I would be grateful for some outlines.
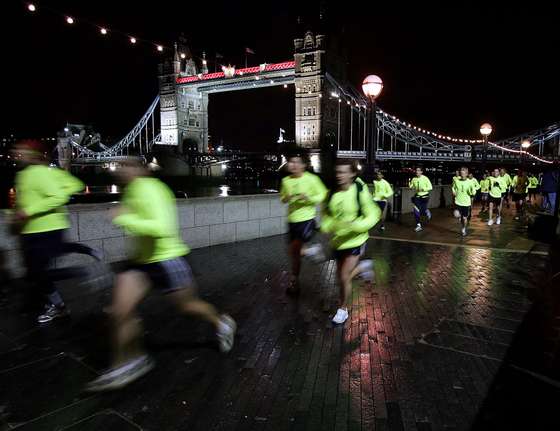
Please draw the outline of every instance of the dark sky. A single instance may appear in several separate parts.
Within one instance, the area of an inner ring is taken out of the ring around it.
[[[480,123],[489,120],[495,127],[497,139],[544,126],[560,119],[560,90],[557,60],[560,44],[556,15],[551,9],[533,2],[525,7],[497,7],[457,1],[450,5],[425,2],[412,7],[405,2],[388,7],[372,1],[338,1],[336,6],[327,3],[326,14],[334,34],[344,40],[347,49],[349,78],[358,87],[366,74],[375,73],[383,78],[385,87],[379,102],[382,108],[422,127],[454,136],[477,136]],[[0,135],[11,133],[21,136],[53,136],[67,121],[91,124],[104,135],[119,138],[133,126],[157,93],[157,65],[159,58],[153,47],[141,44],[132,47],[123,36],[101,37],[95,29],[80,22],[70,28],[60,17],[44,11],[31,14],[16,0],[2,3],[2,89],[5,112],[0,127]],[[88,1],[61,1],[37,3],[82,18],[144,38],[170,45],[180,32],[184,32],[196,56],[205,50],[211,59],[216,50],[225,56],[224,62],[241,65],[245,45],[257,52],[251,63],[283,61],[292,58],[293,37],[297,34],[296,17],[301,14],[307,22],[318,15],[319,2],[241,1],[172,2]],[[293,91],[279,88],[214,95],[210,98],[211,134],[216,140],[262,142],[276,139],[279,127],[293,129]]]

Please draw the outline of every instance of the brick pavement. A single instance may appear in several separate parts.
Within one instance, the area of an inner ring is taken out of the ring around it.
[[[504,251],[511,241],[461,247],[448,234],[448,246],[381,239],[369,240],[367,255],[375,260],[376,278],[374,285],[355,283],[351,317],[344,327],[333,327],[329,320],[336,307],[335,266],[333,260],[320,265],[306,264],[302,284],[304,291],[299,299],[286,298],[284,291],[289,277],[284,236],[195,250],[190,259],[203,296],[234,316],[240,325],[236,348],[227,357],[217,353],[209,326],[179,316],[157,295],[150,296],[141,307],[146,329],[146,342],[158,365],[151,374],[119,392],[91,396],[80,390],[107,362],[107,326],[101,308],[109,293],[83,292],[70,285],[62,288],[73,311],[73,319],[42,328],[35,327],[30,316],[18,315],[17,289],[8,290],[8,303],[0,308],[0,429],[39,430],[65,429],[74,430],[426,430],[514,429],[516,424],[554,418],[537,397],[545,393],[548,402],[559,394],[554,378],[544,379],[545,368],[536,369],[537,376],[530,374],[531,363],[526,357],[540,356],[544,347],[530,342],[538,328],[526,321],[538,309],[535,292],[541,291],[546,274],[547,256]],[[405,231],[405,227],[389,224],[386,236]],[[499,237],[511,236],[516,230],[508,221]],[[535,355],[517,355],[527,345]],[[431,227],[421,234],[428,241]],[[518,410],[508,411],[509,401]]]

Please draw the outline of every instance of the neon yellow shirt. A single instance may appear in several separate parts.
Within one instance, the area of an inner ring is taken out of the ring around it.
[[[21,230],[22,234],[38,233],[69,228],[70,224],[65,206],[73,194],[83,189],[84,185],[81,181],[64,170],[49,167],[45,165],[31,165],[19,172],[16,176],[15,184],[16,188],[16,208],[25,212],[29,218]]]
[[[480,181],[480,189],[482,193],[488,193],[490,188],[490,180],[491,179],[487,178]]]
[[[469,182],[470,180],[473,184],[475,191],[474,195],[475,193],[476,195],[476,191],[480,189],[481,187],[479,182],[474,176],[473,178],[469,178]]]
[[[186,255],[190,251],[181,238],[177,218],[177,211],[174,194],[164,183],[157,179],[149,177],[141,177],[132,181],[126,188],[123,195],[122,202],[124,212],[113,220],[113,223],[124,228],[125,232],[135,239],[133,260],[139,263],[152,263],[167,260]]]
[[[539,184],[539,182],[538,178],[534,176],[530,176],[529,179],[529,184],[528,188],[530,189],[537,188]]]
[[[288,221],[291,223],[301,222],[314,219],[316,215],[316,205],[324,201],[327,195],[327,190],[320,178],[318,176],[305,171],[301,177],[297,177],[287,176],[282,179],[280,193],[281,199],[284,201],[288,200]],[[295,195],[305,194],[307,199],[300,199]]]
[[[362,190],[359,194],[360,203],[360,207],[358,205],[358,192],[356,184],[352,184],[348,190],[335,192],[328,203],[328,207],[324,209],[321,224],[321,231],[332,234],[331,243],[332,247],[337,250],[342,250],[352,248],[359,247],[367,241],[369,237],[368,231],[380,221],[381,217],[381,211],[378,205],[374,203],[367,187],[359,178],[355,180],[362,183]],[[359,216],[359,210],[361,206],[361,214],[363,215]]]
[[[422,175],[419,177],[415,177],[411,179],[409,183],[409,187],[414,190],[417,196],[427,196],[432,189],[432,185],[428,177]]]
[[[490,186],[489,191],[489,195],[494,198],[501,198],[504,191],[503,180],[499,177],[495,177],[493,176],[489,178]]]
[[[471,206],[471,198],[476,192],[475,186],[473,181],[467,178],[453,182],[452,189],[455,199],[455,204],[461,206]]]
[[[374,201],[385,201],[394,194],[393,190],[389,182],[384,179],[379,180],[374,180],[373,183],[374,188],[373,197]]]
[[[510,175],[507,173],[503,174],[505,175],[500,175],[500,177],[504,182],[507,191],[512,183],[512,179]]]
[[[529,178],[527,177],[520,177],[516,175],[515,175],[512,181],[512,186],[513,188],[515,193],[527,193],[529,188]]]

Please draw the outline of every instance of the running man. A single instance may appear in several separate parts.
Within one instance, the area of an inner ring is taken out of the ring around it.
[[[416,167],[416,177],[410,180],[409,187],[415,191],[415,195],[411,199],[414,206],[414,213],[416,224],[415,232],[419,232],[423,230],[421,223],[421,217],[424,213],[429,222],[432,216],[430,210],[428,209],[429,197],[429,193],[433,188],[429,179],[423,175],[423,169],[420,167]]]
[[[488,227],[494,224],[493,216],[494,208],[496,211],[496,224],[499,225],[501,224],[501,212],[502,208],[504,184],[502,179],[500,177],[500,171],[497,167],[493,172],[493,175],[489,179],[490,183],[489,194],[489,214]]]
[[[470,221],[472,214],[472,209],[474,206],[474,201],[475,203],[477,193],[480,188],[480,184],[476,178],[474,176],[472,172],[468,172],[468,180],[473,184],[474,189],[474,193],[471,194],[471,206],[469,216],[469,221]]]
[[[374,190],[373,199],[378,205],[382,212],[380,227],[381,232],[385,230],[384,222],[385,222],[387,212],[388,200],[394,193],[392,188],[388,181],[385,180],[382,172],[377,170],[376,178],[373,182]]]
[[[456,207],[455,216],[461,220],[461,236],[467,236],[467,226],[470,218],[472,202],[472,198],[476,192],[475,184],[469,176],[467,167],[462,167],[460,170],[460,179],[454,182],[452,186],[452,190]]]
[[[539,185],[539,179],[533,174],[535,173],[530,173],[529,176],[528,197],[528,201],[531,205],[532,204],[534,199],[536,200],[537,194],[537,189]]]
[[[321,250],[309,249],[304,251],[303,246],[311,240],[315,232],[316,226],[315,222],[316,212],[316,206],[324,201],[328,191],[318,176],[306,171],[307,165],[306,161],[301,154],[288,155],[287,165],[290,175],[283,178],[281,184],[280,195],[282,202],[288,203],[289,238],[290,238],[289,250],[292,266],[292,278],[287,290],[287,294],[296,294],[300,292],[299,278],[302,254],[311,253],[321,253]]]
[[[489,175],[487,171],[486,170],[483,174],[483,178],[480,182],[481,198],[481,209],[480,213],[481,213],[485,212],[488,208],[488,203],[490,184],[490,180]]]
[[[512,181],[513,199],[515,203],[516,209],[516,213],[515,220],[519,220],[524,214],[524,205],[527,195],[529,188],[529,179],[526,174],[522,169],[519,169],[517,175],[515,175]]]
[[[512,178],[511,177],[507,172],[505,168],[501,168],[500,171],[500,178],[502,179],[504,192],[503,193],[503,199],[506,203],[508,209],[510,206],[510,202],[509,195],[511,191]]]
[[[355,163],[351,160],[338,159],[336,163],[336,173],[337,189],[330,192],[325,205],[321,225],[321,230],[332,235],[331,242],[337,263],[337,274],[340,287],[340,305],[332,321],[336,324],[341,324],[345,322],[349,315],[348,309],[350,304],[353,278],[365,272],[373,272],[372,260],[365,260],[359,263],[360,256],[364,254],[369,231],[381,219],[381,209],[374,203],[366,185],[361,179],[356,178],[358,170]]]
[[[137,160],[127,160],[116,173],[126,185],[121,208],[115,208],[113,222],[124,229],[134,240],[134,256],[128,268],[116,277],[112,304],[110,308],[113,327],[113,354],[111,368],[86,386],[88,391],[100,391],[118,389],[141,377],[153,368],[154,363],[142,348],[140,338],[142,331],[141,321],[134,311],[153,286],[174,303],[181,313],[195,316],[210,323],[214,326],[220,350],[225,353],[232,349],[237,325],[230,316],[218,314],[214,306],[198,298],[191,269],[185,257],[190,250],[181,240],[177,217],[177,211],[174,195],[164,183],[150,176],[146,167]]]
[[[62,298],[50,277],[49,269],[54,259],[65,252],[64,234],[71,226],[65,205],[70,199],[71,195],[84,189],[84,184],[65,170],[49,168],[45,149],[39,141],[22,141],[15,146],[12,152],[26,167],[16,175],[15,185],[16,189],[16,210],[12,221],[21,235],[21,242],[27,274],[27,279],[31,286],[33,298],[40,293],[45,297],[46,304],[43,313],[36,318],[39,323],[47,323],[69,314]]]

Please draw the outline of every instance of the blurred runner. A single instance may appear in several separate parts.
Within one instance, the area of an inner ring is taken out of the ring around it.
[[[113,222],[124,229],[135,241],[134,255],[128,268],[116,277],[111,309],[113,328],[113,355],[111,367],[98,378],[90,383],[86,389],[90,391],[98,391],[118,389],[141,377],[152,369],[154,365],[153,361],[144,351],[141,345],[142,324],[135,312],[138,305],[152,287],[158,290],[176,305],[179,312],[197,317],[210,323],[214,326],[220,350],[225,353],[232,349],[236,330],[236,324],[231,317],[217,312],[214,306],[200,299],[197,294],[191,269],[186,259],[189,249],[181,239],[177,218],[177,210],[173,193],[163,182],[150,176],[148,170],[140,161],[131,159],[123,164],[117,172],[126,186],[123,196],[122,207],[116,209]]]
[[[489,178],[490,182],[489,195],[489,215],[488,226],[494,225],[493,215],[495,209],[496,211],[496,224],[501,225],[501,214],[503,198],[504,190],[504,184],[500,176],[500,171],[497,167],[493,172],[493,175]]]
[[[487,171],[483,173],[483,178],[480,182],[481,198],[481,213],[487,211],[488,207],[489,192],[490,186],[490,181],[489,174]]]
[[[414,206],[413,210],[416,223],[415,231],[419,232],[423,230],[421,222],[421,216],[425,215],[429,222],[432,216],[430,210],[428,209],[429,197],[429,193],[432,189],[432,185],[429,179],[423,175],[423,169],[420,167],[416,167],[416,177],[410,180],[409,187],[414,190],[415,194],[411,199]]]
[[[519,220],[524,214],[524,206],[527,195],[529,188],[529,179],[526,174],[522,169],[519,169],[517,175],[516,174],[512,180],[513,198],[516,208],[516,213],[515,220]]]
[[[476,191],[475,184],[469,176],[467,167],[462,167],[460,170],[460,179],[454,182],[452,186],[452,190],[456,207],[454,213],[456,218],[460,218],[461,224],[461,236],[467,236],[467,227],[471,212],[472,198]]]
[[[507,208],[510,208],[510,197],[509,197],[511,190],[512,179],[510,175],[507,172],[505,168],[501,168],[500,171],[500,177],[502,181],[503,187],[503,200],[506,204]]]
[[[369,236],[368,231],[381,219],[381,209],[374,203],[366,185],[361,179],[357,178],[358,169],[353,161],[340,159],[336,163],[336,174],[337,188],[330,192],[325,204],[321,226],[321,231],[332,234],[331,243],[337,263],[337,274],[340,287],[340,305],[332,321],[336,324],[341,324],[345,322],[349,315],[348,309],[350,304],[353,277],[367,273],[371,278],[373,271],[373,262],[370,260],[358,261],[365,251],[365,246]]]
[[[282,202],[288,203],[289,238],[290,238],[289,250],[292,266],[292,277],[286,293],[291,294],[296,294],[300,292],[299,279],[302,254],[311,257],[324,254],[319,244],[312,245],[304,249],[304,244],[308,243],[315,234],[316,226],[315,220],[316,214],[316,206],[324,201],[328,191],[318,176],[306,171],[307,161],[303,154],[293,154],[288,156],[287,165],[290,175],[283,178],[281,184],[280,195]]]
[[[374,200],[380,208],[382,212],[380,227],[381,232],[385,230],[385,226],[384,224],[387,214],[388,200],[394,193],[392,188],[388,181],[385,180],[382,172],[377,170],[376,178],[373,182],[374,189],[373,196]]]

